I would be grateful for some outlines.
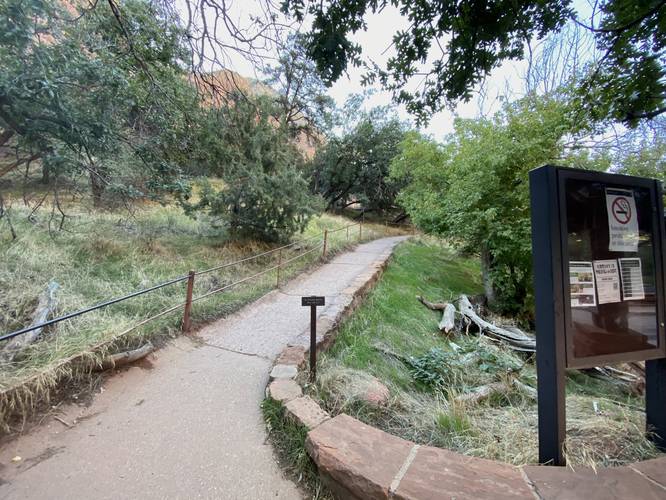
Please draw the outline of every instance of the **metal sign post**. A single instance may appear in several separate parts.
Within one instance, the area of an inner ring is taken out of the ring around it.
[[[310,363],[310,381],[314,382],[316,378],[316,307],[325,305],[325,296],[306,296],[302,298],[302,306],[306,307],[310,306],[310,349],[309,353]]]
[[[666,448],[666,360],[664,272],[664,227],[661,184],[651,179],[549,166],[530,171],[531,218],[536,320],[539,435],[539,463],[564,466],[566,368],[587,368],[622,362],[646,360],[646,421],[648,436],[662,449]]]

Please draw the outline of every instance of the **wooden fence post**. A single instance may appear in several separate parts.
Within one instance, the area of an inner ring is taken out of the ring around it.
[[[327,248],[328,230],[326,229],[325,228],[324,233],[323,248],[322,257],[324,257],[325,259],[327,252]]]
[[[185,333],[189,332],[191,325],[191,318],[190,320],[192,301],[193,287],[194,285],[195,271],[191,270],[188,274],[186,297],[184,313],[182,325],[182,331]]]
[[[346,236],[348,242],[349,240],[349,225],[347,225],[346,232]]]
[[[278,252],[278,259],[277,274],[276,285],[278,289],[280,285],[280,273],[282,261],[282,249],[280,248]]]
[[[363,220],[362,218],[359,224],[359,243],[362,239],[362,232]]]

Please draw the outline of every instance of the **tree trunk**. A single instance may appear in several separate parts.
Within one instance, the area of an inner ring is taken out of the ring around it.
[[[488,304],[491,308],[495,304],[496,298],[492,280],[490,276],[491,262],[491,256],[487,247],[484,243],[481,248],[481,265],[483,285]]]
[[[90,182],[92,194],[93,204],[94,208],[98,208],[102,206],[102,198],[105,188],[104,180],[103,180],[98,172],[90,171]]]
[[[43,164],[42,167],[42,176],[41,183],[45,185],[51,184],[50,183],[50,169],[47,165]]]

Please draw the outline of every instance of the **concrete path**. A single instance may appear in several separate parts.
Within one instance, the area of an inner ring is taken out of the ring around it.
[[[283,348],[301,334],[309,323],[309,310],[300,306],[300,296],[310,294],[327,295],[327,307],[336,308],[336,296],[381,255],[404,238],[386,238],[358,246],[356,250],[341,255],[312,273],[300,277],[229,317],[214,323],[198,333],[200,339],[181,338],[152,356],[150,360],[110,378],[88,408],[73,405],[57,412],[70,427],[50,417],[37,429],[5,445],[0,452],[0,498],[96,498],[216,498],[235,499],[302,498],[299,489],[283,475],[267,439],[260,406],[272,361]]]

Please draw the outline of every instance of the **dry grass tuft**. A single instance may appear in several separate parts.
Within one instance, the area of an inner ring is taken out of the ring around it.
[[[110,212],[90,213],[72,205],[65,231],[53,233],[49,229],[49,214],[38,212],[28,221],[28,211],[14,208],[13,220],[19,237],[13,242],[0,233],[0,251],[3,263],[0,267],[0,332],[5,333],[28,325],[38,296],[51,279],[59,283],[57,315],[74,311],[187,273],[190,269],[201,270],[263,252],[271,247],[253,241],[231,242],[223,230],[215,229],[210,220],[203,216],[195,220],[185,216],[178,207],[146,205],[131,216]],[[28,348],[20,360],[0,366],[0,431],[9,432],[21,429],[26,418],[53,398],[63,386],[89,381],[92,367],[107,353],[136,347],[148,338],[159,345],[180,333],[181,314],[180,309],[137,328],[133,328],[148,318],[185,301],[185,283],[179,283],[56,325],[45,332],[42,339]],[[272,271],[247,283],[197,302],[193,305],[193,322],[195,327],[230,313],[276,287],[276,273]],[[277,254],[272,255],[196,277],[194,293],[195,297],[259,272],[276,264]],[[325,230],[351,223],[348,219],[327,215],[312,220],[304,234],[295,236],[296,241],[313,237]],[[283,282],[321,261],[320,252],[316,251],[285,266],[280,273]],[[332,234],[329,242],[330,256],[357,243],[352,233],[347,240],[345,230]],[[364,240],[399,232],[377,225],[367,225],[364,229]],[[320,243],[316,239],[283,252],[283,261]]]

